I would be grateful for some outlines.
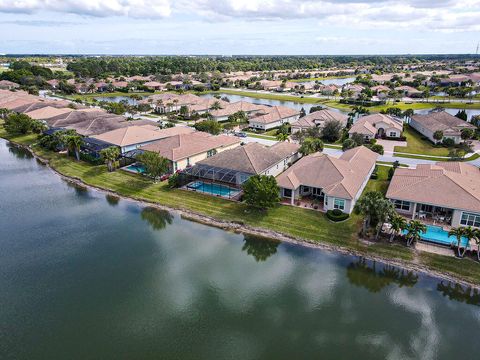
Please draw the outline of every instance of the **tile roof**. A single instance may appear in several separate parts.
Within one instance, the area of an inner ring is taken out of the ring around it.
[[[391,127],[389,128],[394,128],[401,132],[403,130],[403,126],[400,120],[395,120],[392,116],[378,113],[374,114],[363,116],[358,119],[349,130],[349,134],[357,133],[361,134],[370,135],[375,135],[379,129],[375,126],[381,122],[385,123]]]
[[[292,127],[306,128],[310,128],[318,126],[323,126],[325,122],[330,121],[337,121],[341,122],[344,127],[347,124],[348,116],[345,115],[339,112],[326,109],[316,111],[298,119],[296,122],[292,123]]]
[[[291,189],[297,189],[300,185],[304,185],[318,188],[322,188],[325,194],[346,199],[354,199],[358,194],[361,189],[363,183],[368,179],[368,175],[377,160],[378,155],[365,147],[361,146],[347,151],[339,158],[334,157],[320,153],[315,153],[302,158],[288,169],[277,177],[277,182],[280,187]]]
[[[74,110],[70,108],[58,108],[50,106],[45,106],[45,107],[30,111],[25,114],[27,115],[34,119],[41,120],[42,120],[54,117],[72,112]]]
[[[390,183],[386,196],[388,198],[435,205],[450,208],[468,210],[476,212],[480,212],[480,170],[476,167],[469,164],[458,162],[439,162],[434,165],[430,164],[417,165],[416,169],[410,168],[397,168]]]
[[[255,104],[245,101],[239,101],[232,103],[227,103],[222,109],[210,111],[210,114],[214,117],[230,116],[240,111],[243,111],[247,113],[261,110],[264,107],[261,105]]]
[[[180,134],[156,141],[152,143],[142,146],[141,149],[148,151],[157,152],[162,156],[172,161],[176,161],[198,154],[206,152],[210,150],[217,149],[237,144],[240,144],[241,140],[232,136],[222,135],[212,135],[202,132],[195,132],[188,134]]]
[[[287,118],[294,116],[299,115],[299,111],[285,106],[274,106],[270,107],[264,106],[263,110],[267,113],[266,114],[260,115],[253,118],[248,121],[267,124],[271,123]]]
[[[435,111],[428,114],[420,115],[416,114],[411,117],[414,121],[433,132],[438,131],[443,131],[445,135],[450,135],[459,134],[463,128],[469,128],[476,129],[473,125],[446,112],[447,111]]]
[[[256,142],[252,142],[242,146],[226,151],[217,154],[198,163],[200,165],[207,165],[232,170],[249,174],[259,174],[297,152],[299,147],[297,144],[279,143],[271,147],[266,146]],[[279,144],[289,144],[287,145],[277,145]]]

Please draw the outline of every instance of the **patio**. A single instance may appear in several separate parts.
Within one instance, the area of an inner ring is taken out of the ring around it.
[[[416,204],[413,217],[424,222],[428,224],[437,225],[443,225],[450,226],[451,224],[453,213],[453,209],[441,207],[425,204]]]

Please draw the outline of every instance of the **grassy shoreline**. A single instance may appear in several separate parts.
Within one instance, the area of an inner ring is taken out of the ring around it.
[[[293,242],[313,245],[356,255],[369,257],[376,260],[390,262],[395,265],[410,268],[416,271],[433,272],[438,276],[472,285],[480,283],[480,265],[469,259],[453,262],[447,257],[435,257],[430,254],[419,254],[415,251],[400,244],[378,243],[367,243],[357,238],[361,219],[355,215],[345,222],[332,224],[323,213],[301,208],[279,205],[267,212],[251,210],[244,204],[193,192],[176,189],[169,189],[166,183],[154,183],[142,176],[118,170],[112,173],[108,172],[105,166],[95,166],[82,162],[77,162],[61,154],[50,152],[35,146],[37,136],[32,134],[15,137],[8,136],[0,126],[0,137],[28,147],[39,157],[47,161],[50,167],[61,175],[78,181],[88,186],[111,192],[130,199],[150,203],[185,212],[215,221],[239,226],[241,232],[243,228],[256,230],[273,236],[280,235],[288,238]],[[381,183],[372,182],[368,187],[385,189],[385,180],[382,172]],[[441,267],[442,259],[449,262],[447,267]]]

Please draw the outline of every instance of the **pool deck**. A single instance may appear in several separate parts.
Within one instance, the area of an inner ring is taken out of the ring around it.
[[[447,256],[455,257],[455,254],[453,250],[449,248],[442,246],[424,242],[420,241],[421,242],[416,242],[415,247],[416,250],[423,251],[435,254]]]

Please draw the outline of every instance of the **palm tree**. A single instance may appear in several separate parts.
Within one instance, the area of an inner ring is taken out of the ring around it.
[[[380,192],[376,191],[369,191],[362,196],[358,201],[355,207],[355,211],[365,216],[365,221],[364,219],[362,233],[366,233],[367,230],[370,226],[372,219],[375,215],[377,206],[379,201],[383,200],[383,196]]]
[[[118,147],[112,146],[105,149],[102,149],[100,152],[101,157],[107,165],[108,171],[112,172],[113,171],[115,167],[114,165],[117,159],[120,154],[120,151]]]
[[[457,240],[457,252],[459,257],[463,257],[467,249],[468,244],[470,239],[474,238],[475,236],[475,230],[474,230],[470,227],[458,227],[456,228],[452,228],[448,233],[449,236],[454,236]],[[463,252],[461,249],[462,238],[467,238],[467,243],[464,248],[463,246]]]
[[[221,105],[219,101],[214,101],[210,108],[212,110],[217,110],[221,109]]]
[[[388,200],[384,198],[383,198],[377,202],[376,211],[376,215],[377,225],[375,239],[376,240],[378,239],[380,232],[384,223],[390,218],[396,215],[393,203]]]
[[[391,230],[390,242],[392,242],[395,235],[396,235],[407,228],[407,222],[405,218],[399,215],[396,214],[390,218]]]
[[[276,139],[281,142],[289,140],[288,139],[288,134],[280,133],[278,135],[277,133]]]
[[[67,135],[65,139],[65,143],[67,146],[67,150],[69,155],[70,155],[70,151],[73,151],[78,162],[80,159],[80,148],[83,143],[83,141],[82,137],[76,134],[72,134],[74,135]]]
[[[411,246],[415,241],[419,241],[421,238],[421,232],[425,233],[427,230],[426,225],[417,220],[412,220],[408,223],[407,228],[407,232],[406,236],[407,240],[407,246]]]

